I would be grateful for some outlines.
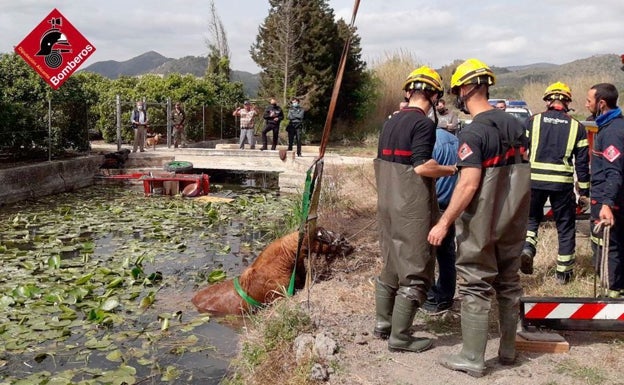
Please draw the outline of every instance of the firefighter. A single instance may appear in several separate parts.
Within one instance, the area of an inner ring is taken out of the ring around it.
[[[587,93],[586,106],[595,118],[598,129],[592,151],[591,178],[591,219],[593,224],[601,223],[610,227],[607,272],[601,271],[608,277],[608,296],[612,298],[621,298],[624,294],[624,144],[624,120],[621,109],[617,106],[618,92],[614,85],[606,83],[601,83],[593,86]],[[604,240],[592,233],[592,248],[594,252],[594,262],[599,265],[602,247]]]
[[[456,174],[456,165],[440,165],[431,158],[435,141],[436,123],[426,116],[443,94],[442,81],[438,73],[429,67],[423,66],[411,72],[404,83],[403,90],[408,105],[384,123],[379,140],[378,154],[374,164],[378,195],[378,221],[383,268],[376,280],[376,322],[373,333],[377,338],[388,339],[389,351],[403,351],[420,352],[432,347],[431,339],[412,337],[410,330],[416,311],[425,300],[433,279],[435,262],[430,245],[426,242],[427,232],[438,213],[434,178]]]
[[[459,179],[448,206],[436,225],[429,231],[428,240],[434,246],[440,245],[451,225],[455,222],[457,234],[457,258],[456,265],[459,278],[459,292],[461,296],[461,311],[462,349],[458,354],[440,356],[439,363],[448,368],[464,372],[475,377],[482,377],[486,370],[484,356],[488,337],[489,319],[492,297],[496,296],[498,304],[500,341],[498,353],[498,361],[504,365],[514,364],[516,357],[515,344],[516,330],[519,313],[519,300],[522,294],[519,276],[520,259],[530,201],[530,168],[526,156],[528,140],[521,122],[511,115],[493,107],[488,102],[489,87],[495,84],[495,75],[486,64],[476,59],[468,59],[457,67],[451,78],[451,92],[457,96],[456,106],[462,111],[471,115],[474,120],[459,132],[458,166],[460,170]]]
[[[529,140],[530,144],[529,155],[531,166],[531,203],[525,243],[522,253],[521,271],[526,274],[532,274],[538,236],[538,228],[544,217],[544,205],[549,198],[556,224],[558,236],[558,251],[556,273],[557,282],[564,284],[569,282],[573,276],[573,270],[575,262],[575,231],[577,201],[575,191],[574,171],[576,173],[579,198],[578,203],[583,206],[589,206],[589,175],[587,134],[583,125],[567,114],[572,97],[570,88],[562,82],[555,82],[546,88],[543,97],[547,110],[531,117],[528,122]]]

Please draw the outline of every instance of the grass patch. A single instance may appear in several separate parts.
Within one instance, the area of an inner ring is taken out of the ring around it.
[[[521,274],[521,278],[525,296],[550,297],[594,297],[594,270],[592,260],[592,253],[589,238],[578,231],[585,224],[581,221],[577,221],[576,250],[576,263],[574,267],[574,279],[567,285],[559,285],[555,279],[556,261],[558,250],[558,241],[556,228],[554,222],[545,222],[540,225],[536,257],[533,262],[535,270],[533,275],[527,275]]]
[[[569,359],[561,362],[556,368],[557,373],[564,374],[573,378],[581,380],[590,385],[598,384],[602,384],[608,379],[603,375],[601,374],[602,370],[598,368],[588,366],[584,366],[580,364],[575,360]]]
[[[245,337],[239,358],[232,362],[231,373],[222,384],[229,385],[277,384],[306,385],[313,383],[309,378],[311,368],[314,363],[312,359],[297,363],[292,347],[292,343],[299,334],[312,331],[312,322],[309,316],[300,306],[291,299],[287,298],[278,301],[270,308],[250,317],[251,325],[250,331]]]

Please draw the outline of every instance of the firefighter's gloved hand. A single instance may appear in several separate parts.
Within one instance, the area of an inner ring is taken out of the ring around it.
[[[583,211],[587,210],[590,206],[590,201],[589,197],[585,196],[580,196],[578,200],[578,205]]]

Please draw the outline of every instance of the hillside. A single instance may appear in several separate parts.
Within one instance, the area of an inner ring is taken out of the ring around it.
[[[149,73],[154,69],[175,59],[167,58],[154,51],[150,51],[126,61],[120,62],[112,60],[97,62],[82,69],[84,71],[94,72],[111,79],[115,79],[122,75],[133,76]]]
[[[97,73],[111,79],[116,79],[121,76],[136,76],[144,74],[155,74],[166,75],[172,73],[189,74],[200,77],[205,75],[207,64],[207,58],[199,56],[186,56],[179,59],[168,58],[154,51],[150,51],[126,61],[121,62],[110,60],[97,62],[84,68],[80,71],[87,71]],[[259,87],[259,75],[244,71],[232,70],[231,77],[233,81],[239,81],[243,83],[243,89],[246,95],[252,97],[256,97]]]
[[[493,87],[491,97],[512,98],[521,98],[520,92],[524,86],[533,83],[550,83],[558,80],[570,83],[573,87],[575,82],[586,78],[589,79],[598,77],[614,84],[620,89],[624,88],[624,72],[620,70],[621,64],[619,56],[614,54],[599,55],[577,60],[560,65],[541,63],[530,65],[509,67],[502,71],[497,68],[493,69],[497,77],[497,86]]]
[[[553,82],[559,80],[572,83],[577,79],[592,78],[600,77],[606,81],[612,82],[620,89],[624,88],[624,72],[620,70],[621,64],[619,56],[614,54],[594,56],[559,65],[548,63],[538,63],[505,67],[492,67],[497,77],[497,86],[492,88],[491,97],[496,98],[523,98],[522,91],[525,86],[534,83],[540,84]],[[115,79],[122,75],[135,76],[149,73],[165,75],[171,73],[191,74],[195,76],[203,76],[207,65],[207,57],[186,56],[179,59],[167,58],[154,51],[150,51],[136,57],[122,62],[112,61],[101,61],[88,66],[82,70],[98,73],[108,78]],[[259,87],[259,76],[248,72],[232,70],[232,81],[242,81],[245,93],[251,97],[256,97]]]

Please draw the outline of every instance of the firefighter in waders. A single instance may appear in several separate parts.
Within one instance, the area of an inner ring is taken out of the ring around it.
[[[431,339],[412,337],[410,330],[416,311],[425,300],[433,279],[435,260],[432,253],[432,248],[427,242],[427,233],[438,213],[434,178],[452,175],[458,170],[455,165],[442,166],[431,158],[436,136],[435,132],[437,123],[426,116],[443,93],[442,81],[438,73],[428,67],[424,66],[411,72],[404,83],[403,89],[408,105],[384,123],[379,140],[378,155],[374,162],[375,173],[378,192],[378,220],[381,252],[384,263],[380,276],[376,279],[376,322],[373,334],[379,338],[388,339],[389,350],[420,352],[432,347]]]
[[[591,219],[593,227],[601,222],[601,227],[611,226],[609,233],[607,271],[599,271],[608,278],[608,296],[612,298],[619,298],[624,297],[624,147],[624,120],[621,109],[617,106],[618,92],[613,84],[601,83],[593,86],[587,93],[586,106],[594,116],[598,129],[592,150],[591,177]],[[592,246],[595,266],[601,266],[601,260],[602,247],[604,241],[601,234],[592,233]]]
[[[538,236],[538,228],[544,217],[544,205],[549,198],[556,224],[558,236],[558,251],[556,273],[557,282],[564,284],[571,280],[575,263],[576,201],[574,174],[576,169],[579,204],[588,207],[589,203],[589,167],[587,134],[583,125],[567,114],[572,97],[570,88],[565,83],[557,82],[547,86],[542,99],[546,102],[547,110],[530,118],[528,122],[529,140],[530,144],[529,155],[531,167],[531,203],[525,243],[522,253],[521,271],[526,274],[532,274]]]
[[[455,222],[457,235],[457,271],[460,279],[462,348],[458,354],[440,356],[439,362],[447,368],[465,372],[476,377],[484,376],[486,370],[484,359],[488,336],[488,321],[492,298],[496,296],[498,304],[500,339],[498,359],[501,364],[512,365],[516,358],[515,343],[516,331],[519,314],[519,300],[522,294],[519,276],[520,260],[530,203],[530,168],[526,156],[528,140],[521,122],[511,115],[492,107],[488,102],[489,87],[495,84],[495,76],[487,65],[476,59],[468,59],[457,67],[451,78],[451,90],[457,97],[456,107],[472,116],[473,121],[459,132],[458,166],[460,170],[459,179],[448,206],[438,222],[430,231],[428,239],[432,245],[440,245],[451,224]]]

